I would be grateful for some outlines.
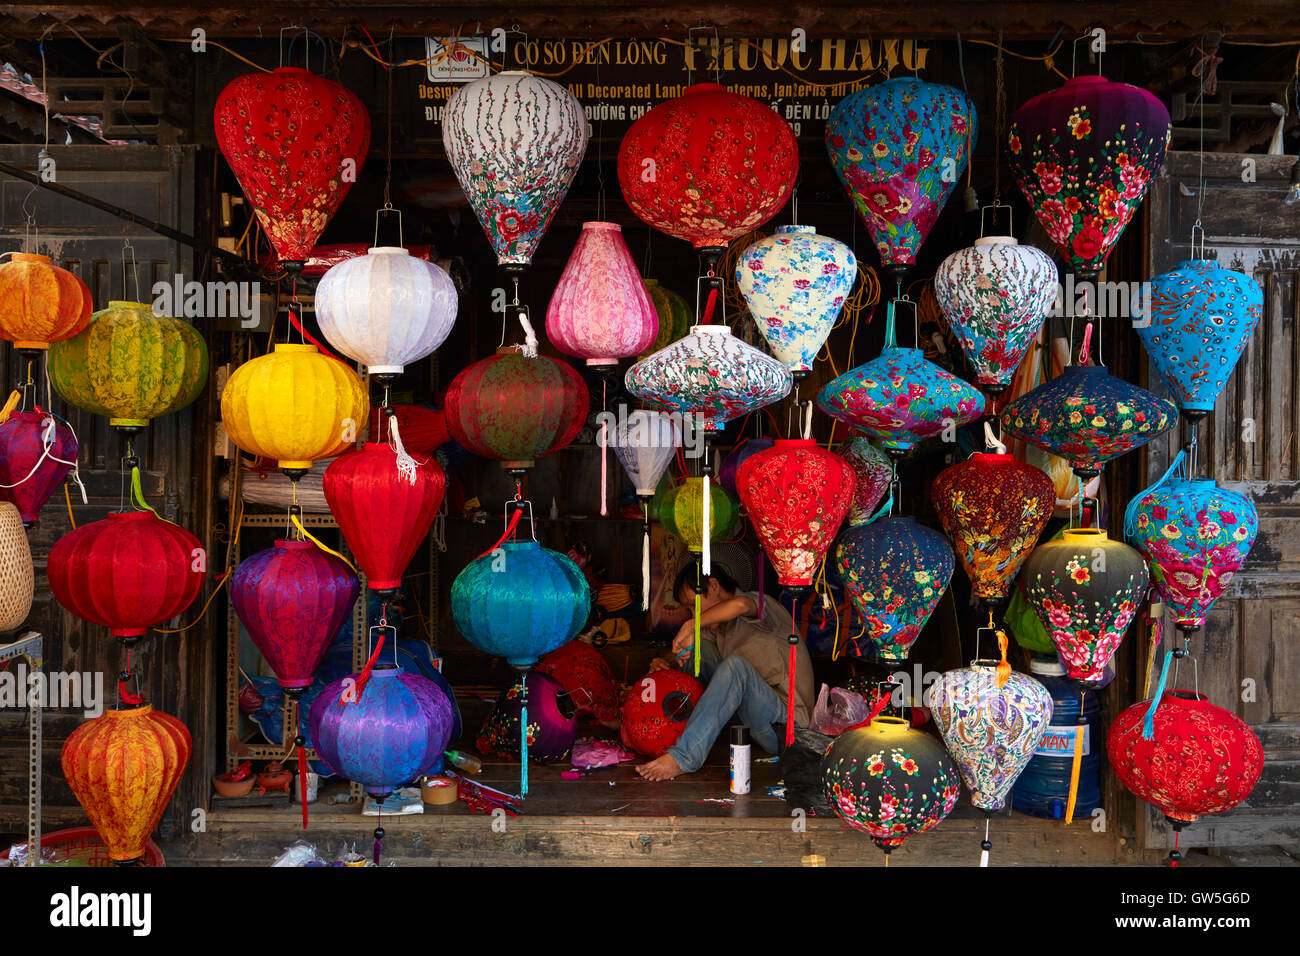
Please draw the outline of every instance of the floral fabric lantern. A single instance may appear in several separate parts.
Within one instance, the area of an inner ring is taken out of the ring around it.
[[[798,171],[798,145],[790,125],[766,104],[728,91],[718,83],[689,85],[679,97],[659,104],[635,121],[624,136],[618,154],[618,178],[625,199],[635,215],[657,230],[692,243],[696,249],[721,251],[729,242],[765,224],[786,204]]]
[[[756,326],[776,358],[788,365],[797,377],[810,372],[817,354],[825,343],[857,278],[857,262],[848,246],[834,239],[819,235],[811,225],[784,225],[777,227],[776,234],[749,246],[739,257],[736,272],[737,285],[745,299]]]
[[[952,87],[907,77],[890,79],[852,93],[833,108],[824,133],[831,162],[867,228],[887,270],[898,279],[911,264],[967,164],[978,130],[976,111],[966,94]]]
[[[704,684],[679,669],[671,668],[650,673],[633,685],[623,704],[620,734],[624,746],[648,757],[659,757],[676,743],[704,692]]]
[[[840,451],[841,456],[849,463],[855,474],[855,485],[848,518],[849,526],[855,526],[867,523],[875,516],[876,510],[889,492],[894,472],[893,466],[888,456],[864,437],[852,437],[845,441]]]
[[[580,101],[561,84],[521,71],[505,71],[464,84],[448,99],[443,116],[443,142],[448,159],[497,256],[499,264],[509,271],[520,271],[530,264],[534,253],[581,164],[588,143],[589,127]]]
[[[0,502],[0,633],[13,632],[24,623],[30,611],[34,593],[34,571],[31,553],[21,518],[16,506],[9,502]]]
[[[531,669],[521,678],[527,685],[526,699],[519,684],[514,684],[502,691],[478,734],[476,746],[480,753],[506,759],[518,759],[523,749],[520,741],[523,700],[527,700],[527,755],[537,763],[551,763],[568,760],[576,737],[577,725],[577,710],[566,689],[555,678]]]
[[[1171,134],[1170,115],[1160,100],[1145,90],[1127,84],[1110,82],[1100,76],[1078,76],[1066,81],[1060,88],[1033,97],[1015,112],[1008,136],[1008,160],[1021,190],[1072,271],[1088,279],[1094,278],[1141,202],[1152,179],[1163,164]]]
[[[612,669],[600,651],[582,640],[573,640],[540,658],[534,672],[551,676],[558,681],[580,715],[588,715],[602,721],[616,719],[619,713],[619,687]]]
[[[75,468],[79,451],[77,440],[66,423],[38,408],[31,412],[12,411],[6,421],[0,421],[0,501],[9,501],[17,507],[25,526],[30,527],[37,523],[41,510],[52,494]]]
[[[658,315],[623,238],[620,225],[609,222],[587,222],[555,288],[546,314],[546,332],[552,344],[564,354],[584,359],[589,366],[613,366],[621,358],[640,354],[655,341],[658,333]]]
[[[667,532],[680,538],[691,553],[700,554],[704,550],[703,496],[701,487],[706,478],[688,477],[667,490],[660,500],[658,518]],[[737,502],[730,494],[715,483],[708,496],[710,510],[708,526],[709,541],[721,541],[731,536],[738,526],[739,514]]]
[[[46,350],[51,343],[65,340],[81,332],[91,320],[92,296],[86,284],[74,273],[53,265],[49,256],[31,253],[14,253],[0,265],[0,339],[12,342],[18,350]]]
[[[282,262],[303,263],[364,166],[370,142],[370,120],[363,102],[345,87],[303,69],[282,67],[267,73],[251,73],[234,79],[218,96],[214,111],[214,130],[218,145],[250,202],[255,215]]]
[[[150,420],[189,406],[198,396],[207,382],[209,364],[207,348],[202,336],[188,323],[165,316],[155,316],[149,304],[112,300],[106,309],[94,314],[88,327],[74,337],[52,345],[49,354],[49,375],[53,388],[72,406],[108,418],[111,426],[130,432],[147,426]]]
[[[657,279],[645,278],[643,283],[657,314],[658,322],[656,339],[637,358],[641,360],[673,343],[688,334],[693,323],[692,308],[682,296],[663,285]]]

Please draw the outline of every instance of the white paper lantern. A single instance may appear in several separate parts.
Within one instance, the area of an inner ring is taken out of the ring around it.
[[[636,495],[643,498],[653,498],[658,484],[682,441],[676,420],[666,413],[638,410],[631,413],[613,430],[610,443],[635,489]]]

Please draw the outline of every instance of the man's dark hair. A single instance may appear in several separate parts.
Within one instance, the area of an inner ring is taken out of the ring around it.
[[[694,589],[698,575],[701,588],[707,587],[707,579],[702,573],[698,564],[690,563],[683,567],[676,578],[673,594],[674,598],[679,598],[684,588],[689,585]],[[717,582],[721,590],[732,594],[736,593],[739,587],[737,583],[725,569],[715,563],[708,576]]]

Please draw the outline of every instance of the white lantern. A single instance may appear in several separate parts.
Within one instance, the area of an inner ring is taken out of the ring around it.
[[[406,365],[431,355],[449,334],[457,315],[458,301],[454,282],[444,270],[430,262],[413,256],[401,247],[374,247],[366,255],[345,260],[330,268],[320,280],[315,297],[316,318],[327,341],[342,354],[366,366],[372,375],[399,375]]]
[[[642,498],[653,498],[659,482],[671,461],[681,440],[676,420],[666,413],[638,410],[631,413],[614,429],[611,443],[620,462],[634,486],[636,495]]]

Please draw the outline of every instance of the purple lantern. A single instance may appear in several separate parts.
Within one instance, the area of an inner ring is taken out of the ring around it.
[[[0,501],[11,501],[18,509],[25,527],[36,525],[42,507],[75,466],[79,450],[77,441],[67,424],[38,408],[35,412],[13,411],[6,421],[0,422]]]
[[[724,458],[721,464],[718,477],[718,483],[734,497],[738,497],[735,481],[737,470],[746,459],[755,453],[769,449],[773,446],[773,439],[759,437],[744,439],[733,448]]]
[[[576,706],[561,683],[549,675],[530,669],[525,676],[527,688],[528,744],[527,753],[534,762],[545,763],[565,760],[570,754],[576,736],[577,724]],[[518,682],[502,692],[480,731],[476,744],[481,754],[492,754],[507,760],[518,760],[521,752],[520,729],[523,689]]]

